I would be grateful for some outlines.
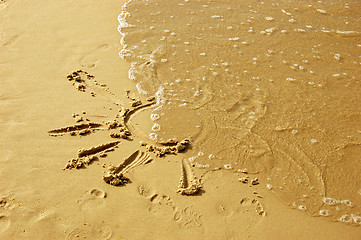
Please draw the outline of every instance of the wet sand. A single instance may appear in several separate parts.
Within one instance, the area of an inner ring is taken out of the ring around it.
[[[269,56],[243,49],[244,65],[236,82],[229,78],[227,67],[236,77],[240,65],[222,62],[214,56],[200,61],[195,39],[184,40],[182,36],[193,36],[194,29],[185,34],[177,32],[182,45],[174,39],[178,53],[188,48],[192,52],[195,69],[187,73],[188,64],[176,64],[181,59],[188,59],[187,51],[173,58],[165,56],[173,52],[167,40],[161,40],[163,47],[154,52],[157,76],[148,72],[142,75],[156,78],[131,80],[132,62],[119,56],[123,47],[118,29],[118,17],[126,1],[36,1],[9,0],[0,2],[0,112],[0,239],[295,239],[359,239],[361,235],[359,224],[351,216],[360,216],[360,199],[357,157],[360,152],[360,134],[357,127],[360,119],[359,96],[359,34],[341,38],[338,31],[358,30],[359,20],[342,29],[329,19],[316,18],[321,30],[325,20],[329,22],[331,33],[321,33],[336,39],[323,39],[325,35],[316,34],[317,40],[325,43],[338,42],[341,50],[327,57],[323,50],[311,49],[305,58],[290,54],[298,49],[287,47],[283,56],[275,44]],[[275,19],[264,19],[271,7],[256,9],[257,3],[246,3],[245,22],[250,10],[257,11],[262,18],[253,27],[257,34],[246,40],[233,40],[238,34],[229,35],[223,43],[224,50],[232,43],[261,50],[268,32],[260,33],[262,25],[267,29],[278,24],[279,15],[290,18],[291,6],[271,16]],[[152,39],[160,34],[150,34],[140,23],[129,30],[129,39],[125,39],[130,48],[135,44],[142,50],[142,40],[146,39],[150,50],[160,42]],[[327,9],[326,13],[349,15],[350,20],[360,6],[350,2],[351,8],[342,12],[337,4]],[[141,1],[136,1],[126,9],[137,18],[127,20],[136,22],[146,10]],[[224,81],[205,85],[186,80],[198,75],[216,79],[221,76]],[[309,11],[300,7],[293,17],[302,24]],[[174,6],[157,6],[165,17]],[[275,70],[262,72],[263,63],[274,65]],[[325,15],[323,7],[314,5],[314,14]],[[166,22],[165,24],[181,31],[179,24]],[[346,214],[351,218],[350,223],[339,221]],[[210,72],[201,67],[211,65],[217,61]],[[216,121],[220,127],[216,135],[213,127]],[[226,95],[218,94],[214,89],[224,89]],[[302,26],[290,25],[289,32]],[[323,61],[313,61],[317,53]],[[214,48],[205,54],[218,54]],[[186,9],[199,10],[197,4]],[[238,83],[243,91],[236,89],[233,83]],[[207,18],[201,26],[210,26]],[[177,87],[177,78],[185,84]],[[166,64],[173,64],[173,74]],[[328,73],[328,65],[332,66],[334,72]],[[160,28],[162,20],[153,24]],[[218,1],[227,7],[228,1]],[[312,185],[316,191],[307,192]],[[275,34],[283,34],[281,27]],[[214,43],[220,42],[215,35]],[[216,22],[222,17],[213,17]],[[308,59],[309,65],[301,60]]]

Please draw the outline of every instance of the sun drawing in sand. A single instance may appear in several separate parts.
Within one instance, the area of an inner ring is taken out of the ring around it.
[[[64,168],[66,170],[86,168],[94,161],[101,157],[105,157],[107,153],[116,149],[118,144],[122,141],[133,140],[141,137],[133,135],[136,130],[129,122],[132,116],[139,111],[156,106],[157,102],[156,97],[148,97],[144,103],[140,100],[130,96],[129,91],[127,91],[127,97],[130,101],[128,109],[121,105],[120,100],[103,84],[98,83],[94,76],[82,70],[77,70],[67,76],[67,78],[78,91],[83,92],[89,92],[92,97],[101,95],[114,104],[119,108],[118,113],[113,120],[104,122],[93,122],[76,115],[73,116],[77,123],[73,125],[54,129],[48,131],[49,135],[54,137],[61,136],[68,134],[72,136],[83,136],[94,133],[97,131],[109,131],[109,137],[113,140],[90,148],[85,148],[79,149],[76,157],[68,160]],[[116,186],[123,185],[130,182],[126,173],[137,166],[149,163],[153,160],[149,153],[158,158],[170,154],[176,154],[184,152],[191,144],[190,138],[180,141],[173,139],[165,141],[155,141],[149,144],[149,138],[146,142],[139,139],[140,145],[145,148],[145,151],[137,150],[132,154],[126,158],[117,166],[111,166],[104,172],[103,179],[106,183]],[[188,161],[183,160],[182,163],[180,183],[177,192],[183,195],[193,195],[198,193],[201,188],[200,182],[195,175]]]

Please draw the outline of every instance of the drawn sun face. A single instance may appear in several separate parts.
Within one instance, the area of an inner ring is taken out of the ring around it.
[[[129,108],[122,107],[121,100],[104,85],[97,82],[94,76],[82,70],[77,70],[66,77],[79,92],[89,92],[92,97],[96,97],[97,95],[101,95],[114,104],[119,107],[119,111],[113,120],[102,122],[93,122],[88,119],[84,119],[77,114],[73,114],[76,124],[64,127],[53,129],[48,131],[49,135],[54,137],[61,136],[68,134],[72,136],[85,136],[100,131],[109,131],[109,137],[114,140],[88,148],[79,149],[76,157],[68,160],[64,168],[69,170],[74,169],[84,169],[100,157],[106,157],[108,152],[115,151],[119,143],[123,140],[128,141],[138,137],[132,134],[134,129],[129,123],[131,116],[142,110],[156,106],[157,102],[155,97],[147,97],[145,104],[139,99],[130,96],[129,91],[127,91],[127,97],[130,101]],[[130,182],[126,175],[128,171],[140,165],[149,163],[154,160],[149,153],[158,157],[162,157],[168,154],[176,154],[184,152],[191,144],[190,140],[186,139],[179,141],[172,139],[165,141],[155,141],[148,143],[151,140],[144,141],[139,138],[139,144],[145,148],[145,152],[138,150],[123,160],[119,166],[109,166],[102,179],[107,183],[115,186],[124,185]],[[185,158],[182,162],[182,174],[179,187],[176,191],[183,195],[193,195],[198,193],[201,188],[200,182],[196,177],[188,161]]]

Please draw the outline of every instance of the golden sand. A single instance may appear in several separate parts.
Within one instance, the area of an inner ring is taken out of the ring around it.
[[[0,0],[0,135],[0,239],[357,239],[361,238],[360,221],[360,127],[360,21],[358,15],[361,7],[358,1],[297,1],[287,2],[265,1],[135,0],[130,2],[113,0],[93,1],[86,0],[44,1]]]

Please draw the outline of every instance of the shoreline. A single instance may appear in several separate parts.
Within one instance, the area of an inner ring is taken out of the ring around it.
[[[67,160],[75,157],[79,148],[89,149],[110,140],[109,131],[99,131],[85,135],[52,137],[47,134],[50,129],[77,124],[74,113],[86,120],[105,122],[120,112],[100,91],[93,97],[87,92],[78,92],[65,76],[79,69],[89,72],[99,83],[104,84],[124,103],[129,103],[125,90],[137,93],[137,85],[128,78],[131,65],[120,58],[118,54],[121,50],[117,18],[125,1],[110,0],[90,2],[86,0],[57,2],[50,1],[34,2],[19,0],[10,0],[0,4],[0,13],[9,21],[3,25],[6,36],[0,42],[0,69],[4,88],[0,92],[1,155],[0,168],[0,239],[76,239],[83,236],[89,239],[275,239],[283,238],[292,239],[337,239],[341,238],[358,239],[361,229],[340,223],[330,222],[320,217],[311,217],[280,202],[275,195],[259,185],[249,187],[237,181],[236,174],[228,170],[212,171],[206,174],[199,169],[194,169],[196,177],[203,176],[203,192],[196,196],[182,196],[176,192],[182,169],[182,160],[186,154],[169,155],[164,158],[156,158],[150,163],[128,173],[132,182],[121,187],[115,187],[105,183],[102,176],[108,165],[117,165],[140,149],[138,141],[128,141],[121,139],[116,152],[108,152],[105,158],[100,157],[85,169],[62,170]],[[150,118],[140,116],[140,124],[149,124]],[[258,214],[262,209],[267,213],[263,216]]]

